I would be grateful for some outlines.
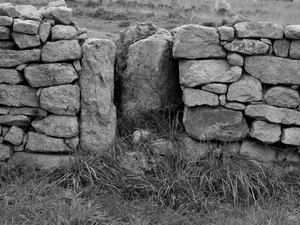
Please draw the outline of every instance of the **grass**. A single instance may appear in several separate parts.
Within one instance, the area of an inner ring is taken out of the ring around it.
[[[180,113],[167,112],[145,114],[139,121],[126,118],[119,119],[119,136],[114,147],[105,155],[82,154],[70,168],[62,168],[51,173],[37,172],[24,167],[1,167],[0,172],[0,224],[68,224],[72,225],[101,224],[223,224],[299,224],[299,203],[300,177],[298,173],[287,172],[280,167],[270,167],[254,160],[237,155],[228,153],[217,155],[213,153],[206,159],[190,162],[182,153],[181,144],[178,140],[183,131],[180,121]],[[152,165],[138,173],[123,166],[122,157],[126,153],[136,151],[142,154]],[[164,138],[174,141],[176,149],[163,156],[154,153],[151,142],[159,138]],[[137,128],[143,128],[156,133],[150,139],[135,145],[131,143],[131,134]]]

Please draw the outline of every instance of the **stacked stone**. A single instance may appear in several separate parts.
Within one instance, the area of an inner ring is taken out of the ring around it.
[[[49,3],[49,5],[38,10],[34,6],[22,5],[15,6],[10,3],[0,3],[0,10],[0,129],[1,136],[0,141],[0,162],[8,160],[11,156],[16,159],[49,160],[49,154],[53,154],[54,164],[64,163],[69,160],[69,155],[75,151],[79,144],[79,129],[78,114],[80,110],[80,89],[77,83],[78,73],[81,69],[82,48],[79,43],[86,37],[84,31],[71,21],[71,9],[67,7],[66,3],[62,0]]]
[[[300,25],[291,25],[283,27],[277,24],[261,22],[243,22],[230,27],[211,28],[198,25],[187,25],[177,28],[174,40],[173,53],[174,58],[179,59],[180,83],[183,89],[183,99],[185,106],[183,121],[187,132],[192,138],[197,140],[238,141],[250,136],[252,138],[268,144],[281,143],[291,146],[300,146],[300,99],[299,95],[300,75]]]

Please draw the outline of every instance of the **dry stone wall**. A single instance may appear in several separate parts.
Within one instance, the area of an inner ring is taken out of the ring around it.
[[[217,141],[236,142],[247,138],[268,144],[276,144],[280,143],[295,149],[300,145],[300,99],[299,95],[300,75],[300,25],[289,25],[284,27],[273,23],[253,22],[242,22],[230,27],[211,28],[198,25],[185,25],[175,29],[176,34],[174,38],[173,53],[174,58],[179,59],[179,68],[180,84],[183,90],[183,100],[185,105],[183,122],[189,136],[198,141]],[[256,145],[254,149],[258,149]]]
[[[113,74],[115,51],[115,46],[113,42],[107,40],[93,39],[86,40],[86,30],[78,27],[72,20],[71,15],[72,11],[63,0],[50,2],[48,6],[38,9],[28,5],[21,5],[15,6],[10,3],[0,3],[0,144],[0,162],[25,163],[47,169],[54,168],[60,165],[67,165],[74,159],[73,154],[78,150],[80,145],[87,151],[95,151],[100,152],[109,147],[114,140],[115,135],[116,115],[113,103]]]

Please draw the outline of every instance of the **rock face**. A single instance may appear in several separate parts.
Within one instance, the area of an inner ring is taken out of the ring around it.
[[[72,64],[62,63],[52,63],[48,64],[34,64],[29,66],[25,68],[24,73],[24,75],[31,87],[43,87],[52,86],[71,83],[72,82],[77,79],[78,79],[78,76]]]
[[[300,128],[298,127],[294,127],[292,128],[287,128],[283,129],[282,141],[284,144],[293,145],[300,145]]]
[[[41,120],[36,120],[32,122],[32,126],[37,132],[42,133],[49,136],[56,137],[69,138],[77,136],[79,132],[78,124],[78,120],[77,117],[73,116],[61,116],[51,115]]]
[[[283,37],[283,27],[279,25],[273,23],[263,22],[243,22],[235,25],[234,26],[238,38],[263,38],[278,39],[282,39]]]
[[[59,40],[61,41],[51,42],[47,42],[44,46],[42,50],[42,58],[43,62],[56,62],[63,61],[76,60],[81,58],[82,56],[82,51],[80,46],[77,40]]]
[[[264,55],[268,53],[269,49],[269,45],[263,42],[257,40],[245,39],[236,39],[231,42],[224,45],[224,48],[229,51],[231,52],[235,52],[247,55]]]
[[[190,107],[195,106],[207,105],[210,106],[215,106],[219,105],[219,100],[217,95],[212,93],[201,90],[193,89],[189,88],[185,88],[183,92],[183,101],[185,104],[185,105]]]
[[[282,108],[279,108],[272,106],[260,104],[258,105],[251,105],[247,106],[245,113],[248,116],[255,118],[263,118],[263,119],[273,123],[279,123],[287,125],[293,125],[291,124],[300,125],[300,112],[294,110]]]
[[[248,102],[253,102],[262,100],[263,95],[262,92],[262,87],[261,82],[257,79],[253,77],[248,75],[244,75],[241,79],[236,82],[231,84],[228,89],[227,98],[229,101]]]
[[[242,72],[242,68],[235,66],[231,67],[226,60],[220,60],[212,59],[210,60],[180,60],[179,66],[180,82],[183,85],[187,87],[194,87],[200,85],[217,82],[226,83],[234,82],[238,80],[241,76]]]
[[[250,56],[246,57],[245,64],[245,69],[248,73],[257,78],[263,83],[272,84],[289,84],[300,85],[300,61],[270,56]]]
[[[40,102],[41,108],[45,110],[53,113],[59,115],[75,115],[79,112],[80,106],[80,90],[78,86],[79,85],[59,85],[61,86],[56,86],[45,88],[41,91],[40,100]]]
[[[41,50],[37,49],[33,49],[35,50],[25,50],[21,51],[7,50],[0,50],[0,67],[4,67],[5,68],[10,67],[14,67],[23,64],[31,62],[39,62],[41,59]]]
[[[210,58],[222,58],[226,56],[226,54],[222,47],[219,44],[219,36],[216,29],[202,26],[198,25],[185,25],[179,28],[174,40],[173,50],[173,54],[174,58],[185,58],[189,59]]]
[[[178,78],[177,62],[172,57],[172,39],[171,35],[168,31],[162,30],[145,39],[139,41],[129,46],[127,56],[127,65],[126,69],[122,75],[122,84],[121,107],[123,114],[133,116],[145,111],[165,108],[178,102],[180,98],[180,94]]]
[[[25,106],[35,107],[39,107],[39,103],[37,95],[36,97],[37,90],[26,86],[20,85],[12,85],[0,84],[0,104],[2,104],[8,106],[14,106],[18,107]]]
[[[63,139],[54,138],[46,136],[46,135],[33,132],[29,132],[28,134],[28,138],[27,143],[25,149],[25,151],[29,152],[44,153],[67,153],[72,152],[72,148],[71,150],[65,143]]]
[[[255,138],[265,143],[271,144],[276,142],[280,141],[281,129],[281,125],[277,124],[274,124],[263,121],[254,121],[252,124],[251,131],[250,133],[251,137]]]
[[[81,148],[87,151],[92,151],[102,153],[107,150],[114,141],[116,129],[116,109],[113,103],[114,71],[114,64],[116,48],[113,42],[108,40],[94,39],[90,39],[82,46],[83,50],[82,69],[80,73],[80,77],[79,82],[81,90],[81,103],[80,126],[80,132]]]
[[[232,141],[236,141],[241,139],[249,133],[249,129],[247,125],[246,121],[241,112],[231,110],[222,108],[217,108],[215,109],[207,107],[198,107],[190,108],[186,107],[185,109],[183,121],[188,134],[193,138],[199,140],[209,140]]]
[[[300,97],[298,91],[293,90],[293,89],[282,87],[278,86],[280,87],[274,87],[268,90],[264,96],[264,100],[267,104],[279,107],[290,108],[295,108],[299,106],[300,102]]]

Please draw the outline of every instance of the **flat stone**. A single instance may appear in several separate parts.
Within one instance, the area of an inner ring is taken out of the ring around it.
[[[11,156],[12,152],[11,147],[7,145],[5,145],[1,143],[0,146],[0,162],[3,162],[9,160]]]
[[[20,83],[24,81],[24,79],[21,73],[14,69],[6,69],[0,68],[0,83],[12,84],[16,84]]]
[[[252,124],[251,131],[250,133],[251,137],[256,138],[256,139],[268,144],[276,143],[276,142],[280,141],[281,131],[281,125],[279,124],[274,124],[263,121],[254,121]]]
[[[183,101],[185,104],[185,105],[190,107],[195,106],[207,105],[210,106],[215,106],[219,105],[219,102],[218,95],[208,92],[201,90],[189,88],[185,88],[183,91]]]
[[[16,145],[17,146],[22,144],[23,140],[24,132],[21,128],[14,126],[12,126],[9,130],[7,134],[4,137],[4,141],[6,141],[12,144],[12,145]]]
[[[52,27],[51,33],[52,37],[52,41],[61,40],[67,40],[74,39],[76,36],[76,30],[73,26],[59,25],[54,25],[56,26]]]
[[[24,75],[26,79],[31,87],[43,87],[52,86],[71,83],[75,80],[78,79],[78,75],[74,68],[72,64],[62,63],[52,63],[48,64],[33,64],[26,67],[24,71]]]
[[[283,87],[277,86],[279,87],[274,87],[269,89],[264,96],[264,100],[267,104],[279,107],[288,108],[297,108],[300,104],[300,97],[298,91],[289,88]]]
[[[44,22],[40,25],[39,29],[39,33],[40,39],[42,43],[46,43],[46,42],[48,39],[50,35],[51,31],[51,23],[49,22]]]
[[[0,117],[0,124],[2,125],[13,126],[22,127],[26,127],[30,126],[31,121],[29,117],[22,115],[15,116],[9,115],[3,115],[1,116]]]
[[[289,26],[285,26],[284,30],[285,36],[286,38],[291,39],[300,39],[300,25],[287,25]]]
[[[9,114],[9,113],[11,109],[11,107],[0,107],[0,113],[1,115],[5,115]]]
[[[247,108],[246,107],[244,104],[235,102],[229,102],[225,104],[224,107],[230,109],[241,111],[243,111]]]
[[[0,26],[11,27],[12,27],[13,23],[14,19],[13,21],[13,18],[6,16],[0,16]]]
[[[20,16],[20,12],[15,8],[15,6],[10,3],[0,3],[0,16],[8,16],[14,18],[18,17]]]
[[[20,49],[24,49],[38,47],[41,45],[40,39],[39,35],[30,35],[19,33],[14,33],[13,31],[12,36],[12,37],[14,41],[18,47]]]
[[[59,24],[69,25],[71,23],[72,13],[72,9],[64,6],[59,6],[61,7],[48,7],[44,10],[41,12],[44,18],[47,19],[51,19],[55,20],[56,23]]]
[[[54,137],[71,138],[77,136],[79,132],[79,128],[78,121],[77,117],[73,116],[61,116],[51,115],[41,120],[36,120],[32,122],[32,126],[38,133],[42,133],[46,135]]]
[[[17,48],[16,44],[12,41],[0,41],[0,50],[15,50]]]
[[[276,55],[280,57],[288,57],[289,52],[290,48],[290,41],[286,39],[281,39],[283,40],[278,40],[274,41],[273,48]]]
[[[67,155],[55,154],[41,154],[22,152],[18,152],[14,153],[9,162],[9,164],[16,165],[25,165],[35,169],[46,171],[53,171],[57,169],[62,168],[71,167],[75,161],[75,157]]]
[[[273,123],[279,123],[287,125],[291,125],[295,124],[296,125],[300,125],[300,112],[294,110],[283,108],[278,108],[273,106],[260,104],[255,104],[253,105],[247,105],[245,113],[246,115],[254,118],[263,119]]]
[[[249,133],[249,129],[247,125],[246,121],[242,113],[238,111],[235,111],[223,108],[196,107],[188,108],[190,107],[185,107],[183,121],[186,130],[189,136],[197,140],[209,140],[232,141],[236,141],[241,139],[245,137]]]
[[[57,86],[45,88],[41,91],[40,100],[40,102],[41,108],[45,110],[53,113],[59,115],[75,115],[79,112],[80,106],[80,90],[78,86],[76,85],[59,85],[61,86]]]
[[[262,85],[260,81],[257,79],[251,76],[247,75],[243,75],[242,78],[235,82],[229,85],[227,95],[227,100],[231,101],[244,102],[248,102],[261,101],[263,97],[262,89]]]
[[[227,86],[226,84],[214,83],[209,83],[211,84],[207,84],[201,87],[202,90],[218,94],[225,94],[227,91]]]
[[[244,67],[246,71],[251,75],[259,79],[262,83],[273,84],[287,84],[300,85],[300,61],[283,58],[270,56],[249,56],[251,57],[246,57],[245,61],[245,65]]]
[[[89,39],[82,46],[83,51],[82,66],[82,70],[80,74],[79,82],[81,93],[81,103],[80,126],[80,146],[87,151],[92,151],[100,154],[106,152],[109,147],[114,143],[116,132],[116,108],[113,103],[114,71],[114,65],[116,48],[113,42],[109,40],[99,39]]]
[[[19,65],[31,62],[39,62],[41,59],[41,50],[37,49],[33,49],[35,50],[24,50],[20,51],[8,50],[0,50],[0,67],[5,67],[3,68],[11,67],[15,67]]]
[[[245,141],[242,145],[240,150],[240,154],[243,155],[253,158],[260,161],[267,162],[272,162],[276,160],[276,150],[270,146],[264,144],[256,143],[258,142]]]
[[[300,59],[300,40],[293,40],[291,43],[289,54],[289,57],[293,59]]]
[[[42,61],[45,62],[52,62],[67,61],[80,59],[82,56],[82,51],[80,46],[77,40],[59,40],[61,41],[51,42],[47,42],[44,46],[42,50]]]
[[[290,145],[293,145],[300,146],[300,127],[294,127],[290,128],[284,128],[282,134],[282,143]]]
[[[244,59],[242,55],[235,53],[228,53],[227,56],[227,60],[230,65],[235,66],[243,66],[244,62]]]
[[[74,152],[65,144],[64,139],[50,137],[43,134],[33,132],[29,131],[31,132],[28,132],[28,138],[27,143],[25,149],[25,151],[29,152],[44,153],[65,153]]]
[[[31,20],[25,20],[15,19],[14,22],[13,27],[13,31],[15,32],[27,34],[31,34],[33,35],[38,34],[39,26],[40,26],[40,22]]]
[[[173,54],[174,58],[185,58],[189,59],[210,58],[222,58],[226,56],[226,53],[223,48],[219,44],[219,35],[216,29],[208,27],[197,25],[184,25],[177,29],[179,30],[175,36],[173,48]]]
[[[237,66],[231,67],[226,60],[210,59],[212,60],[179,60],[179,69],[180,83],[187,87],[194,87],[200,85],[217,82],[222,83],[229,83],[237,81],[241,76],[242,72],[242,68]]]
[[[14,106],[19,107],[24,106],[35,107],[39,107],[39,103],[38,98],[36,95],[37,90],[26,86],[20,85],[12,85],[0,84],[0,104],[6,105],[9,106]]]
[[[24,20],[31,20],[41,22],[43,19],[41,14],[37,9],[37,8],[31,5],[16,5],[16,8],[20,13],[19,19]]]
[[[25,107],[11,107],[9,111],[9,115],[23,115],[37,117],[47,117],[47,111],[45,111],[39,108]]]
[[[265,55],[268,53],[269,49],[269,45],[265,43],[258,40],[246,39],[234,39],[233,41],[226,44],[224,46],[225,49],[231,52],[235,52],[247,55]]]
[[[266,22],[243,22],[234,25],[234,28],[236,32],[237,37],[240,38],[263,38],[278,39],[282,39],[283,37],[283,27],[280,25],[272,23]]]
[[[218,31],[220,38],[221,41],[231,41],[233,40],[235,36],[234,29],[231,27],[222,26],[218,28]]]

